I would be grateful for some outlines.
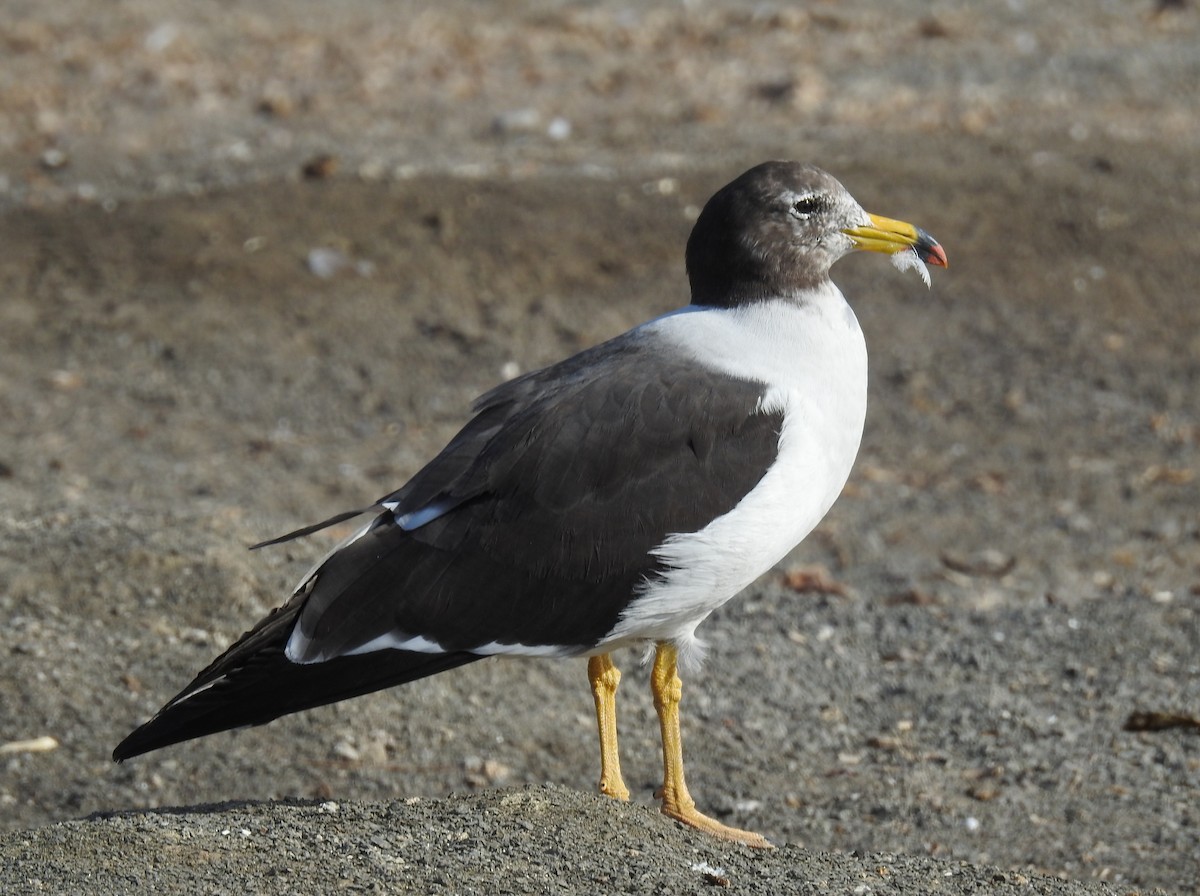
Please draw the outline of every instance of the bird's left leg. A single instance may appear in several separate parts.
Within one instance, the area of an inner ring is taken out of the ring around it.
[[[677,652],[675,646],[667,642],[658,642],[651,677],[651,685],[654,703],[660,721],[664,762],[664,781],[659,795],[662,801],[661,811],[665,814],[709,834],[757,848],[773,848],[772,844],[759,834],[727,826],[701,813],[689,793],[684,778],[679,716],[682,684],[677,672]]]
[[[602,793],[620,800],[629,800],[629,792],[622,778],[620,767],[616,725],[616,712],[615,695],[621,676],[608,653],[590,657],[588,665],[588,674],[595,703],[601,754],[601,773],[599,788]]]

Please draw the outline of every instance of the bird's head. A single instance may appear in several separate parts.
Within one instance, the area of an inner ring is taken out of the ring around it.
[[[728,306],[801,293],[826,281],[831,267],[840,257],[856,249],[890,254],[909,253],[914,260],[946,267],[946,256],[940,245],[926,232],[908,223],[867,213],[835,178],[818,168],[794,162],[775,161],[755,166],[716,193],[704,206],[687,244],[686,262],[694,304]]]

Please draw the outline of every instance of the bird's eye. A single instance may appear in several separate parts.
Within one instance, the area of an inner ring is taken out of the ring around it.
[[[819,211],[823,208],[823,203],[822,198],[816,195],[810,194],[799,198],[792,204],[792,211],[798,215],[804,217],[811,215]]]

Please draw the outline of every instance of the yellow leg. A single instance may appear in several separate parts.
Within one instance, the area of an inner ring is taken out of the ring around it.
[[[601,755],[601,773],[599,788],[603,794],[621,800],[629,800],[629,792],[623,781],[620,768],[616,723],[616,707],[615,696],[621,675],[607,653],[589,658],[588,673],[595,704]]]
[[[687,789],[684,778],[679,716],[682,685],[677,673],[677,651],[671,643],[659,642],[651,675],[651,686],[655,706],[660,721],[664,762],[664,781],[660,794],[663,813],[709,834],[757,848],[773,848],[772,844],[760,835],[727,826],[699,812]]]

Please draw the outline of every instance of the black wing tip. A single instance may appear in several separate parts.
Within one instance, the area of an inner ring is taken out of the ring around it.
[[[211,715],[203,721],[190,712],[179,710],[177,697],[151,718],[128,734],[112,751],[112,760],[117,763],[169,746],[233,727],[219,723],[213,725]]]
[[[112,760],[119,764],[129,759],[169,745],[178,741],[160,737],[151,737],[152,731],[148,730],[153,724],[153,720],[134,730],[115,747],[112,753]]]
[[[394,650],[339,658],[315,664],[295,664],[284,658],[281,649],[263,651],[253,658],[259,661],[255,669],[244,666],[231,672],[220,686],[187,691],[187,699],[175,698],[151,719],[131,732],[111,753],[116,763],[169,746],[225,731],[263,725],[282,716],[347,699],[433,675],[484,658],[483,655],[461,651],[433,654]]]
[[[113,762],[120,764],[129,759],[142,754],[147,751],[134,749],[128,745],[128,738],[119,744],[112,752],[111,757]]]

